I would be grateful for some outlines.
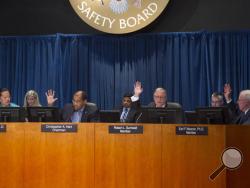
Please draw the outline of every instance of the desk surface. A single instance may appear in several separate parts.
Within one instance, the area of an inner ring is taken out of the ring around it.
[[[109,125],[123,126],[123,124],[84,123],[78,124],[78,131],[75,133],[49,133],[41,132],[41,123],[7,123],[7,132],[0,134],[0,169],[5,169],[0,171],[0,187],[7,188],[51,188],[68,188],[72,187],[107,188],[161,188],[169,187],[173,188],[186,187],[198,188],[203,187],[214,187],[218,188],[229,187],[250,187],[248,177],[250,154],[250,150],[248,147],[250,131],[250,126],[201,125],[164,125],[140,124],[143,128],[143,134],[109,134]],[[225,148],[234,146],[241,150],[244,156],[244,161],[242,165],[239,169],[233,171],[225,170],[213,181],[209,180],[209,175],[221,165],[221,155]],[[191,126],[195,127],[200,126],[208,127],[208,135],[203,136],[185,135],[176,135],[176,126]],[[126,125],[136,125],[134,124],[125,124]]]

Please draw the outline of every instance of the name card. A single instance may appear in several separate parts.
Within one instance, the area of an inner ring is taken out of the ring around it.
[[[41,127],[41,132],[46,132],[61,133],[73,133],[77,132],[77,124],[42,124]]]
[[[204,135],[208,135],[208,127],[205,127],[201,126],[203,127],[199,126],[201,127],[195,126],[177,126],[176,129],[176,135],[198,135],[196,136]]]
[[[110,125],[109,128],[109,133],[112,134],[143,134],[143,126],[117,126]]]
[[[6,125],[4,124],[0,124],[0,132],[6,132]]]

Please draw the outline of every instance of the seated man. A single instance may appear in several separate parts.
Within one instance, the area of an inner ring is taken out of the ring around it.
[[[230,84],[228,83],[227,82],[224,86],[224,92],[223,94],[216,92],[213,93],[211,97],[211,106],[214,107],[220,107],[224,106],[224,101],[226,102],[226,106],[233,107],[234,105],[233,101],[232,100],[232,89]]]
[[[93,103],[88,103],[87,100],[87,94],[83,91],[78,91],[73,95],[72,104],[66,104],[62,110],[61,115],[61,117],[62,121],[69,122],[93,122],[98,121],[99,110],[98,110],[97,106]]]
[[[6,88],[2,88],[0,91],[0,107],[19,107],[19,106],[15,104],[10,102],[11,100],[11,95],[10,91]]]
[[[137,112],[136,105],[133,104],[131,99],[132,95],[133,94],[126,94],[123,96],[122,105],[122,106],[120,110],[120,122],[127,123],[134,123],[136,122]]]
[[[232,89],[230,84],[228,83],[227,82],[224,86],[224,91],[223,95],[219,93],[215,92],[212,94],[211,99],[211,106],[214,107],[224,107],[222,106],[228,107],[229,111],[229,121],[232,123],[234,121],[235,117],[237,117],[239,113],[238,105],[233,102],[232,97]]]
[[[238,105],[239,107],[240,113],[237,118],[236,118],[234,122],[235,124],[250,125],[250,90],[243,90],[242,92],[241,90],[237,103],[238,101]]]
[[[233,110],[234,112],[234,104],[231,97],[232,91],[230,84],[226,83],[224,86],[224,93],[214,92],[213,92],[211,96],[211,100],[210,107],[218,108],[221,107],[228,107],[223,110],[223,117],[220,117],[226,122],[231,124],[235,117]],[[210,113],[212,114],[206,114],[210,116],[211,117],[206,117],[207,121],[210,123],[219,123],[216,121],[220,121],[218,122],[221,123],[222,119],[220,119],[218,120],[218,117],[213,118],[212,116],[213,112]],[[196,112],[194,112],[193,115],[193,117],[197,116]]]
[[[178,103],[171,102],[167,102],[167,93],[165,89],[163,88],[156,88],[153,95],[154,102],[149,103],[148,106],[148,107],[165,108],[169,107],[170,108],[181,108],[181,105]],[[141,93],[143,92],[143,89],[140,82],[137,81],[135,84],[134,89],[134,96],[131,98],[133,102],[138,101]]]
[[[214,92],[211,96],[211,107],[220,107],[224,106],[224,102],[223,95],[220,93]]]

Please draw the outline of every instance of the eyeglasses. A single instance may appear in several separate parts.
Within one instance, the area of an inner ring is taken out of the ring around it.
[[[165,96],[160,96],[154,95],[154,98],[161,99],[165,99],[167,97]]]

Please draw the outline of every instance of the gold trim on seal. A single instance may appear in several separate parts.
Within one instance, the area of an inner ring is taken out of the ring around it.
[[[161,14],[168,4],[169,0],[69,0],[73,8],[80,18],[88,24],[96,29],[107,33],[120,34],[128,33],[136,31],[143,28],[148,25],[152,22]]]

